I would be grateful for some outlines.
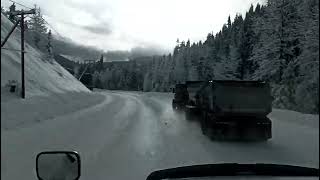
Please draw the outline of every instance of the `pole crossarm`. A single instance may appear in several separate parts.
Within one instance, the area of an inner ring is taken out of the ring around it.
[[[3,47],[9,38],[12,33],[13,33],[15,29],[18,25],[20,21],[17,21],[11,29],[8,34],[5,38],[3,42],[1,42],[1,47]]]
[[[9,14],[14,15],[20,15],[31,14],[35,14],[36,13],[35,9],[30,9],[32,10],[25,11],[23,10],[19,11],[9,12]]]

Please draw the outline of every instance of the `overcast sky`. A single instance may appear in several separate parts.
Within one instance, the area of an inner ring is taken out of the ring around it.
[[[60,34],[69,38],[81,44],[95,46],[106,51],[111,50],[129,50],[135,47],[149,47],[162,49],[168,51],[172,51],[177,39],[195,41],[204,40],[209,32],[215,33],[221,29],[223,24],[226,23],[229,14],[232,18],[238,13],[244,14],[249,8],[251,4],[262,3],[266,0],[16,0],[32,8],[34,3],[40,6],[45,18]],[[7,8],[12,3],[8,0],[2,0],[1,4]],[[17,5],[17,10],[22,7]]]

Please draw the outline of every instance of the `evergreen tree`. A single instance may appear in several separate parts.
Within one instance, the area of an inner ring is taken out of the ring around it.
[[[50,60],[53,59],[53,55],[52,40],[52,35],[51,30],[49,30],[47,36],[47,42],[48,40],[46,47],[48,55],[48,57]]]
[[[231,23],[230,14],[228,17],[227,27],[230,28],[231,28]]]
[[[232,25],[231,30],[231,35],[230,45],[231,43],[230,57],[231,61],[235,63],[239,63],[241,61],[241,57],[240,46],[242,41],[243,27],[243,20],[241,14],[237,14]],[[236,77],[239,78],[239,75]]]
[[[98,70],[99,72],[103,70],[104,69],[103,66],[103,58],[104,60],[103,54],[101,54],[98,66]]]
[[[11,22],[14,23],[16,22],[16,16],[12,15],[11,13],[15,11],[16,11],[16,7],[14,2],[9,8],[9,17],[8,17]]]
[[[255,33],[253,28],[254,16],[253,6],[251,5],[249,12],[246,13],[246,17],[243,21],[242,32],[241,40],[239,49],[241,62],[240,60],[238,70],[240,79],[244,79],[248,77],[251,73],[253,70],[253,62],[248,59],[252,56],[252,51],[256,41]]]
[[[36,13],[31,16],[29,21],[30,29],[31,31],[35,31],[39,33],[43,34],[47,33],[47,29],[45,21],[42,15],[40,7],[38,9],[36,5],[35,6]]]
[[[223,58],[224,56],[226,60],[230,60],[230,34],[229,29],[231,29],[231,21],[230,24],[230,28],[225,24],[223,25],[222,30],[222,42],[221,40],[222,46],[223,48],[221,54],[222,52]]]
[[[190,40],[188,39],[186,46],[188,48],[190,48]]]
[[[33,34],[33,39],[35,44],[37,48],[41,48],[39,46],[40,39],[41,40],[40,36],[46,34],[47,32],[47,28],[45,24],[45,20],[43,18],[41,11],[42,10],[35,5],[35,7],[36,13],[31,16],[29,21],[28,23],[30,32],[34,33]]]
[[[254,27],[255,31],[259,33],[258,43],[253,47],[253,51],[251,59],[252,61],[256,61],[259,65],[259,70],[255,72],[253,79],[259,79],[270,80],[274,82],[280,82],[283,72],[283,60],[284,62],[283,53],[283,32],[284,26],[283,19],[282,2],[275,0],[269,0],[268,3],[265,14],[261,17],[257,17],[255,21]]]
[[[261,7],[259,3],[257,3],[257,5],[255,9],[255,14],[260,15],[261,15]]]
[[[295,98],[296,103],[300,106],[299,110],[310,113],[315,112],[319,112],[319,54],[319,0],[306,0],[303,4],[299,6],[299,13],[303,21],[300,32],[303,33],[303,37],[301,41],[302,51],[299,57],[298,56],[295,65],[294,72],[297,77],[296,83]],[[311,103],[305,103],[309,101]]]

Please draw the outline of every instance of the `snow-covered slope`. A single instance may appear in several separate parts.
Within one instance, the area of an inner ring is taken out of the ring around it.
[[[56,62],[49,62],[46,58],[46,56],[39,51],[33,48],[27,43],[25,45],[25,51],[27,52],[25,55],[25,68],[26,96],[29,97],[36,95],[46,95],[54,93],[62,93],[70,91],[85,92],[90,92],[89,90]],[[20,88],[21,76],[21,66],[20,64],[21,60],[21,56],[20,52],[16,51],[10,51],[5,49],[1,49],[1,94],[8,90],[5,87],[9,80],[17,80]],[[20,50],[21,43],[20,42],[20,30],[16,29],[4,46],[4,48]],[[1,41],[3,41],[5,37],[8,33],[13,25],[5,16],[1,14]]]

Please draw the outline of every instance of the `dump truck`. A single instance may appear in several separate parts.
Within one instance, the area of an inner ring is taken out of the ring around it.
[[[172,101],[172,105],[173,109],[186,110],[186,106],[188,110],[189,109],[193,106],[195,105],[195,98],[196,92],[200,89],[201,85],[204,81],[186,81],[185,84],[176,84],[174,89],[173,87],[174,98]]]
[[[268,83],[260,81],[244,81],[222,80],[214,80],[212,81],[188,81],[184,84],[177,84],[175,90],[175,97],[173,100],[173,108],[183,110],[187,119],[199,120],[201,124],[201,129],[204,134],[215,140],[266,140],[272,138],[271,121],[267,116],[272,110],[272,99],[270,87]]]
[[[186,81],[186,85],[189,97],[189,100],[187,104],[194,105],[196,101],[196,95],[199,90],[205,82],[206,81]]]
[[[268,83],[260,81],[237,81],[215,80],[206,82],[200,87],[195,96],[196,97],[195,108],[201,115],[200,121],[203,134],[204,134],[215,140],[266,140],[272,138],[272,133],[271,129],[272,125],[271,121],[267,116],[272,110],[272,99],[270,87]]]
[[[189,99],[189,95],[188,93],[186,84],[176,84],[174,89],[173,87],[174,99],[172,101],[172,108],[175,110],[184,110],[186,104],[188,103]]]

